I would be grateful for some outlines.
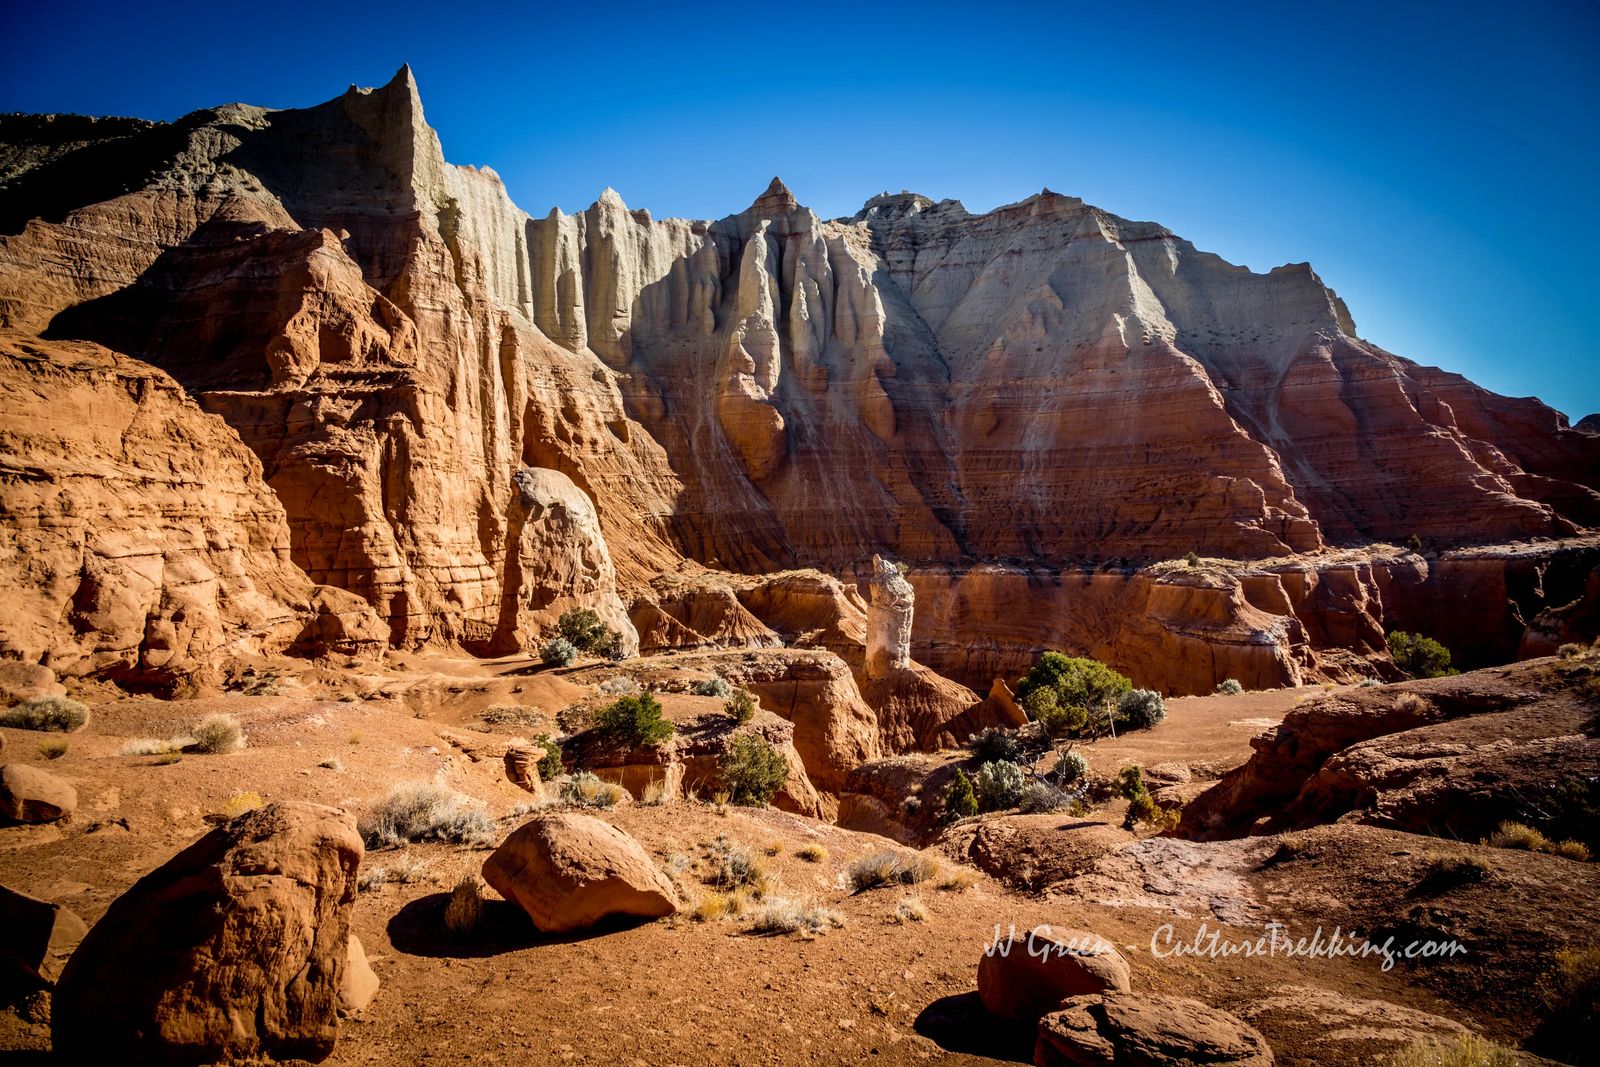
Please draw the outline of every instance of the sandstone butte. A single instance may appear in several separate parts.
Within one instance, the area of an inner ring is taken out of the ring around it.
[[[909,193],[875,196],[852,218],[821,220],[777,180],[745,210],[713,222],[653,218],[608,189],[587,211],[534,218],[513,204],[495,171],[447,164],[408,67],[387,84],[296,111],[227,104],[168,123],[58,115],[0,118],[0,657],[150,685],[201,675],[230,654],[436,648],[491,655],[531,648],[568,606],[594,607],[634,649],[776,646],[801,634],[843,656],[895,748],[951,740],[953,715],[1050,646],[1101,657],[1149,688],[1196,693],[1234,676],[1253,689],[1384,671],[1386,627],[1433,632],[1467,664],[1506,661],[1594,615],[1573,609],[1600,557],[1600,437],[1534,400],[1505,398],[1362,341],[1346,305],[1303,263],[1257,274],[1197,249],[1158,224],[1129,221],[1050,190],[983,214]],[[867,606],[855,583],[916,615],[871,623],[902,647],[866,649]],[[890,589],[873,569],[874,554],[911,564]],[[1003,694],[969,721],[1006,721]]]

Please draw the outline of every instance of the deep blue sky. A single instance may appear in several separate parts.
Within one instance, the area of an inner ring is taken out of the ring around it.
[[[354,84],[380,84],[410,61],[450,161],[493,165],[526,211],[581,210],[607,185],[659,216],[719,217],[745,207],[776,173],[824,217],[852,214],[870,194],[905,188],[984,210],[1050,186],[1134,219],[1157,219],[1203,248],[1258,270],[1307,259],[1348,302],[1362,336],[1407,357],[1459,371],[1502,393],[1538,396],[1575,419],[1600,408],[1600,5],[1591,0],[1563,3],[1179,4],[714,4],[511,6],[390,3],[362,13],[300,3],[8,3],[0,15],[0,109],[170,117],[234,99],[283,108],[319,102]]]

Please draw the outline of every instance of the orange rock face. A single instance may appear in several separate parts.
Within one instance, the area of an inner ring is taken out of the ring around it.
[[[1407,614],[1385,591],[1430,584],[1320,561],[1214,583],[1105,571],[1102,564],[1203,555],[1249,561],[1417,536],[1430,548],[1572,536],[1600,519],[1600,439],[1535,401],[1504,398],[1361,341],[1345,304],[1303,263],[1256,274],[1199,251],[1158,224],[1131,222],[1051,191],[982,215],[910,194],[876,196],[853,219],[821,220],[777,181],[745,210],[717,221],[656,220],[608,190],[584,213],[533,218],[512,203],[494,171],[448,165],[408,69],[387,85],[296,111],[228,105],[167,124],[61,116],[0,118],[0,326],[23,335],[90,341],[163,368],[253,451],[287,518],[289,559],[312,582],[344,590],[372,606],[392,645],[510,651],[539,641],[564,604],[591,606],[653,648],[770,644],[802,632],[805,598],[849,600],[805,581],[684,597],[649,581],[690,561],[754,575],[799,565],[855,575],[875,553],[914,562],[919,609],[909,653],[983,691],[1037,647],[1057,645],[1111,659],[1149,687],[1193,692],[1226,675],[1263,686],[1327,673],[1335,647],[1371,652],[1378,630]],[[520,470],[554,471],[591,502],[597,530],[554,531],[521,504]],[[933,736],[957,713],[953,701],[920,685],[904,718],[912,734]],[[1482,649],[1517,645],[1516,627],[1560,598],[1525,595],[1507,586],[1510,621]],[[843,655],[865,682],[854,619],[810,640]],[[1474,611],[1500,611],[1492,564],[1470,567]],[[161,623],[142,657],[184,638]],[[1440,598],[1420,597],[1438,619],[1462,616]],[[123,625],[109,650],[125,660],[132,645]]]

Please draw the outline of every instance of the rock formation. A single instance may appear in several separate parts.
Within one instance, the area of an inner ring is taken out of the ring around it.
[[[483,878],[500,894],[523,909],[541,931],[556,933],[585,929],[610,918],[656,919],[676,911],[676,893],[645,851],[630,835],[594,817],[576,814],[540,815],[511,834],[484,863]]]
[[[217,828],[139,881],[96,923],[68,963],[55,989],[52,1024],[56,1054],[69,1058],[161,1063],[204,1063],[262,1058],[320,1060],[328,1056],[338,1036],[337,1012],[349,959],[350,915],[363,848],[352,817],[314,804],[277,802]]]
[[[911,561],[920,611],[910,652],[982,690],[1033,651],[992,619],[1052,625],[1051,643],[1112,658],[1143,686],[1193,692],[1227,673],[1261,686],[1339,673],[1322,651],[1405,613],[1362,609],[1367,580],[1297,560],[1301,575],[1217,585],[1101,571],[1198,552],[1243,561],[1417,537],[1430,548],[1570,536],[1600,520],[1600,439],[1535,401],[1500,397],[1362,341],[1344,303],[1303,263],[1256,274],[1198,250],[1158,224],[1131,222],[1050,190],[983,214],[908,193],[874,197],[851,219],[821,220],[777,180],[745,210],[714,222],[653,218],[608,189],[587,211],[533,218],[514,205],[493,170],[448,165],[407,68],[386,85],[294,111],[229,104],[166,123],[59,116],[0,117],[0,329],[96,343],[163,368],[253,450],[287,517],[289,559],[313,582],[355,593],[378,614],[391,644],[503,651],[523,647],[559,602],[594,605],[620,624],[619,589],[648,647],[770,641],[738,595],[691,609],[645,590],[651,576],[691,561],[753,574],[801,564],[849,574],[878,552]],[[153,638],[141,637],[139,611],[103,605],[84,615],[75,663],[180,663],[192,623],[157,605]],[[524,505],[519,470],[560,472],[572,488],[534,476],[574,516],[587,496],[594,520],[557,529]],[[918,739],[942,728],[948,699],[926,688],[905,719]],[[5,654],[31,658],[59,642],[11,639]],[[1573,599],[1578,588],[1554,582],[1541,610]],[[1490,580],[1476,608],[1502,612]],[[8,483],[6,507],[31,489]]]
[[[1221,1067],[1273,1067],[1275,1059],[1271,1048],[1259,1032],[1235,1016],[1193,999],[1159,994],[1134,995],[1125,993],[1075,997],[1040,1022],[1034,1062],[1037,1067],[1109,1067],[1136,1063],[1144,1067],[1188,1067],[1199,1063]]]
[[[867,622],[865,672],[870,677],[876,678],[907,669],[911,662],[911,644],[914,610],[914,588],[893,564],[875,555],[872,559],[872,570],[869,582],[870,595]]]

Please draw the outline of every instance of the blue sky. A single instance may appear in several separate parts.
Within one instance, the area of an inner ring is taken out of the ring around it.
[[[282,107],[315,104],[354,84],[383,84],[403,61],[415,68],[427,113],[453,162],[493,165],[526,211],[581,210],[607,185],[659,216],[719,217],[746,206],[776,173],[820,215],[850,215],[870,194],[905,188],[984,210],[1050,186],[1131,218],[1159,220],[1201,247],[1258,270],[1306,260],[1347,300],[1362,336],[1406,357],[1458,371],[1503,394],[1536,395],[1576,419],[1600,408],[1600,194],[1600,7],[1591,0],[1564,3],[1184,4],[780,5],[421,5],[398,1],[362,12],[300,2],[101,5],[57,0],[47,4],[8,4],[0,19],[0,109],[173,117],[198,107],[237,100]]]

